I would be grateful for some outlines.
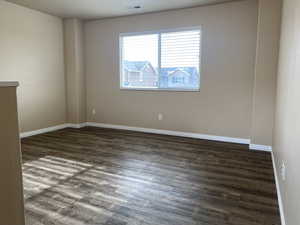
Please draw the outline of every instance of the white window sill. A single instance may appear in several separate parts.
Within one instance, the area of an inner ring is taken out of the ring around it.
[[[127,88],[121,87],[120,90],[123,91],[154,91],[158,92],[156,91],[175,92],[200,92],[200,89],[179,89],[173,88],[175,89],[169,88],[170,89],[148,88]]]

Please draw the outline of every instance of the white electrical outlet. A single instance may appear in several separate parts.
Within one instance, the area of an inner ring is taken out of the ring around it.
[[[96,110],[94,108],[92,111],[93,116],[94,115],[96,114]]]
[[[280,169],[281,178],[284,182],[286,179],[286,167],[284,162],[282,162]]]
[[[163,115],[164,114],[160,113],[158,115],[158,120],[161,120],[159,121],[163,120]]]

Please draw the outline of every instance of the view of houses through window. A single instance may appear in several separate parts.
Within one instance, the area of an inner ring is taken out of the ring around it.
[[[138,35],[137,34],[121,36],[121,87],[130,89],[185,89],[198,90],[200,83],[200,75],[199,71],[200,57],[200,29],[195,30],[166,32],[160,32],[148,34]]]

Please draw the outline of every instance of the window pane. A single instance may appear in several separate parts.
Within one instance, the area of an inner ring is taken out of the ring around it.
[[[122,38],[122,87],[131,88],[158,88],[158,83],[159,79],[158,74],[158,46],[159,34],[151,34],[149,35],[127,36]]]
[[[199,75],[200,53],[200,30],[194,30],[192,31],[175,32],[165,33],[161,33],[161,60],[160,83],[160,88],[164,88],[187,89],[199,89]]]

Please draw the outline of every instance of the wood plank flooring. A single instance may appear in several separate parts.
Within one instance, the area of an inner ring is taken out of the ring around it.
[[[28,138],[22,140],[23,166],[25,197],[26,221],[27,225],[150,225],[280,225],[280,220],[272,167],[271,157],[269,153],[248,151],[248,145],[242,145],[134,132],[87,127],[80,129],[66,129]]]

